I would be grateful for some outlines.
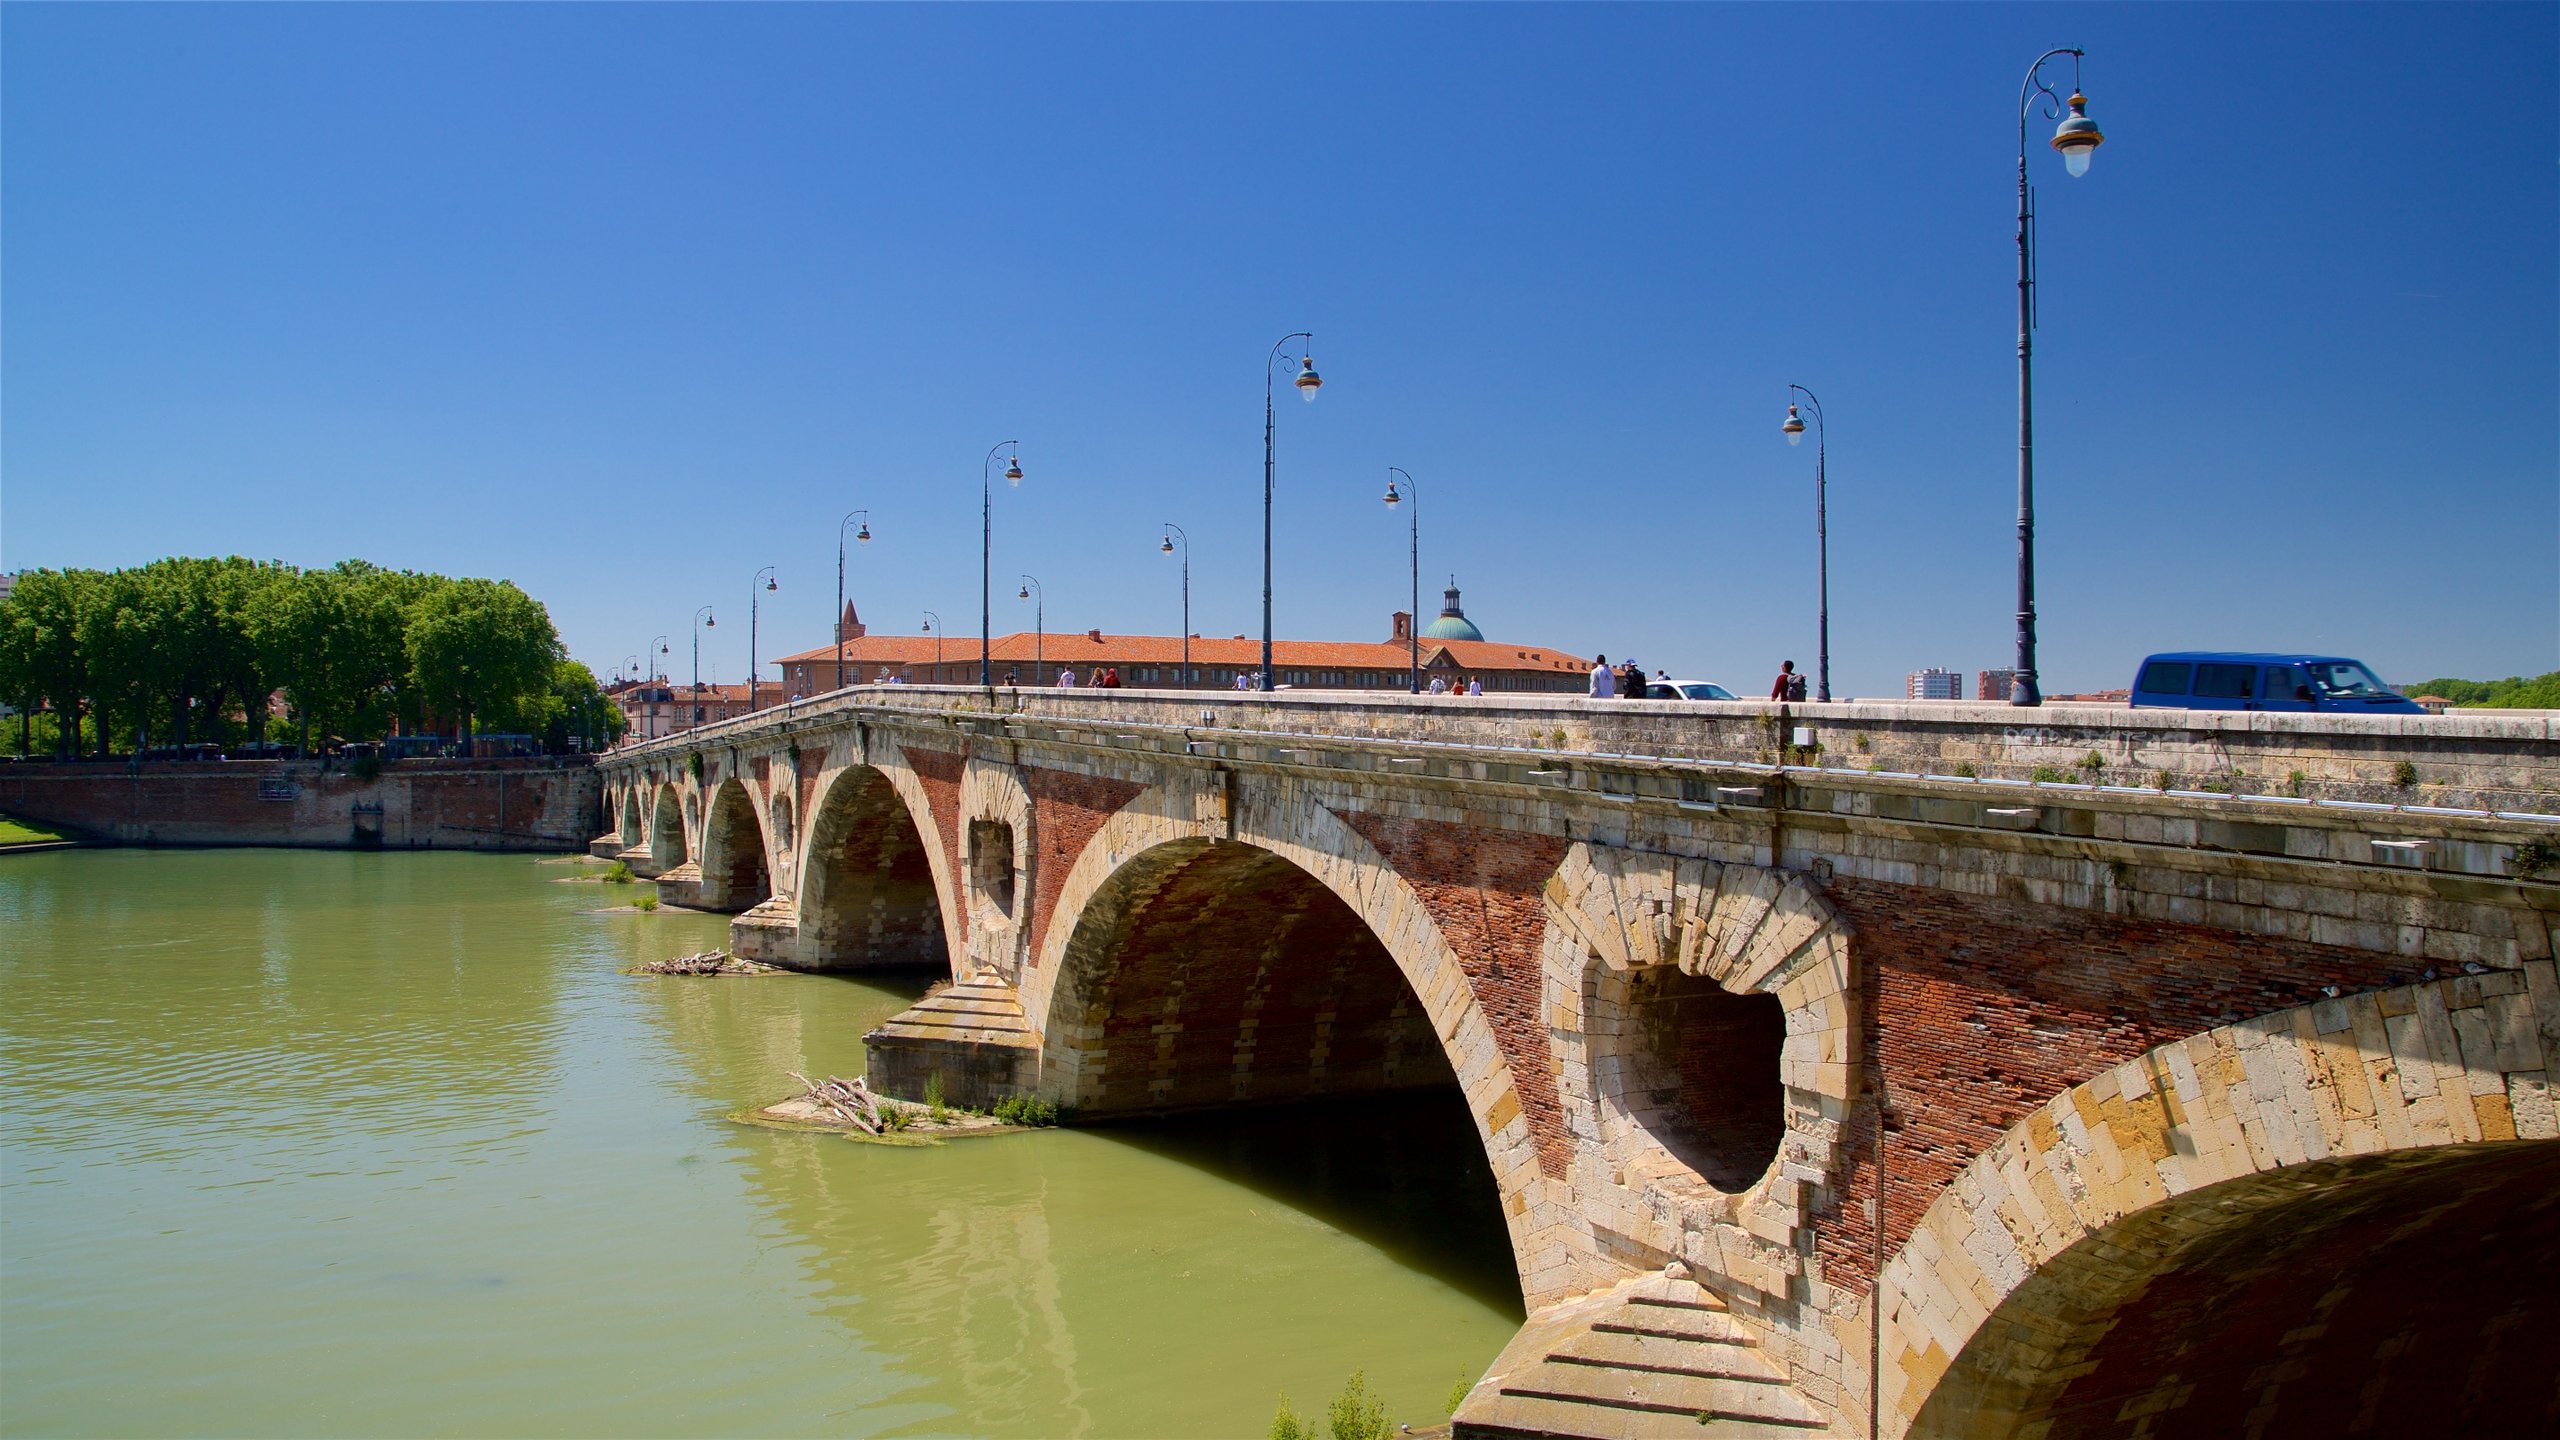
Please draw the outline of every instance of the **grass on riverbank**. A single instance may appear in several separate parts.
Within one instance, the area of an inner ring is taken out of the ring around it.
[[[0,847],[59,842],[70,838],[67,834],[43,826],[0,814]]]

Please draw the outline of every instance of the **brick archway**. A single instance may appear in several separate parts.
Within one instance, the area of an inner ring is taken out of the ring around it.
[[[714,790],[705,808],[700,864],[699,901],[703,908],[732,911],[747,909],[772,894],[769,848],[747,785],[735,776],[724,779]]]
[[[1085,844],[1062,885],[1021,990],[1023,1003],[1042,1044],[1039,1089],[1051,1098],[1075,1104],[1110,1083],[1110,997],[1098,981],[1112,972],[1133,911],[1185,875],[1259,881],[1275,887],[1271,916],[1318,927],[1340,952],[1371,945],[1397,978],[1410,1015],[1370,1014],[1370,1033],[1346,1041],[1346,1054],[1391,1086],[1419,1080],[1427,1064],[1462,1090],[1501,1199],[1518,1271],[1531,1300],[1567,1280],[1580,1221],[1540,1168],[1538,1137],[1496,1031],[1461,959],[1421,896],[1352,823],[1312,794],[1287,786],[1241,788],[1223,825],[1214,791],[1189,785],[1147,789],[1115,812]],[[1426,1035],[1437,1054],[1417,1052]],[[1390,1041],[1398,1046],[1388,1075]],[[1346,988],[1364,983],[1345,973]],[[1259,923],[1238,914],[1239,927]]]
[[[649,843],[651,863],[660,874],[672,870],[685,863],[690,855],[687,819],[684,801],[674,783],[663,783],[657,789],[651,808]]]
[[[626,787],[621,794],[618,818],[620,840],[626,848],[642,844],[646,834],[638,787]]]
[[[903,767],[854,763],[826,775],[806,819],[796,901],[797,935],[788,960],[802,969],[841,969],[933,967],[949,970],[959,950],[951,900],[954,893],[920,785]]]
[[[2054,1434],[2121,1434],[2119,1414],[2141,1410],[2172,1430],[2185,1404],[2282,1403],[2280,1382],[2292,1377],[2292,1404],[2305,1410],[2376,1381],[2370,1345],[2353,1374],[2294,1375],[2331,1323],[2389,1306],[2381,1295],[2349,1296],[2358,1278],[2388,1277],[2389,1257],[2460,1253],[2480,1267],[2467,1288],[2438,1264],[2422,1264],[2425,1287],[2461,1297],[2468,1332],[2501,1314],[2499,1292],[2529,1269],[2558,1267],[2548,1186],[2560,1172],[2560,1135],[2548,1074],[2560,1064],[2560,996],[2541,961],[2541,986],[2516,969],[2455,977],[2285,1009],[2153,1049],[2060,1094],[2018,1123],[1942,1192],[1883,1275],[1883,1404],[1887,1434],[2006,1435],[2044,1419]],[[2180,1361],[2143,1341],[2201,1280],[2211,1292],[2196,1314],[2233,1340]],[[2239,1306],[2222,1281],[2281,1245],[2304,1247],[2283,1284]],[[2552,1383],[2548,1362],[2498,1380],[2521,1410],[2483,1412],[2560,1420],[2560,1393],[2518,1396],[2517,1387]],[[2460,1386],[2365,1397],[2379,1409],[2440,1413]],[[2483,1254],[2482,1232],[2540,1233],[2539,1252]],[[2518,1320],[2540,1344],[2555,1318],[2547,1304],[2540,1321]],[[2547,1205],[2530,1224],[2518,1197],[2538,1195]],[[2247,1331],[2252,1318],[2282,1317],[2276,1334]],[[2461,1243],[2429,1247],[2441,1219]],[[2397,1188],[2392,1204],[2358,1201]]]

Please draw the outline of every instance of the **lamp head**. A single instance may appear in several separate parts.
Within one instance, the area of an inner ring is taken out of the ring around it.
[[[933,622],[931,618],[927,616],[922,623],[922,630],[927,633],[933,632]]]
[[[1030,597],[1030,591],[1027,582],[1018,588],[1017,599],[1022,600],[1028,600]]]
[[[1790,446],[1799,445],[1806,428],[1796,404],[1789,404],[1787,417],[1782,425],[1782,430]]]
[[[1175,553],[1175,547],[1171,536],[1168,532],[1163,538],[1160,547],[1161,552],[1168,555]]]
[[[1383,503],[1390,507],[1398,506],[1402,501],[1402,497],[1397,488],[1395,479],[1391,476],[1385,493],[1383,497]]]
[[[2105,139],[2097,124],[2086,116],[2085,109],[2087,103],[2085,95],[2075,92],[2068,101],[2069,113],[2059,126],[2050,143],[2063,157],[2067,173],[2074,178],[2087,174],[2094,151]]]
[[[1294,382],[1304,400],[1312,404],[1323,382],[1313,367],[1311,356],[1302,356],[1301,371]]]
[[[660,649],[661,655],[670,653],[670,647],[662,642]]]
[[[1009,458],[1008,467],[1003,476],[1008,480],[1009,485],[1018,486],[1024,477],[1024,473],[1019,464],[1018,455]]]
[[[857,543],[868,543],[872,537],[865,520],[858,529],[855,536]]]
[[[778,590],[778,580],[774,578],[768,578],[764,587],[767,592],[772,592]]]
[[[706,615],[703,619],[703,624],[704,628],[712,628],[716,627],[716,615]]]

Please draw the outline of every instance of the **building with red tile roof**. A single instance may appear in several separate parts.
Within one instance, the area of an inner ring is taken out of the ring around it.
[[[1101,670],[1117,668],[1124,688],[1182,688],[1185,644],[1180,636],[1111,634],[1091,629],[1083,632],[1015,632],[991,637],[990,659],[996,683],[1049,687],[1068,669],[1083,686]],[[1424,689],[1437,676],[1455,689],[1476,678],[1487,693],[1582,693],[1588,685],[1589,659],[1547,647],[1425,636],[1418,647]],[[1391,619],[1391,638],[1378,642],[1274,640],[1274,686],[1304,689],[1403,691],[1409,688],[1411,616],[1399,610]],[[980,679],[977,636],[876,635],[853,619],[850,605],[841,621],[843,681],[847,686],[896,679],[915,684],[976,685]],[[1262,664],[1259,638],[1194,636],[1189,643],[1192,688],[1227,689]],[[781,689],[786,696],[815,695],[836,688],[838,648],[833,644],[780,657]],[[1457,609],[1454,585],[1444,615]]]
[[[604,687],[604,692],[621,710],[626,720],[626,738],[634,741],[658,738],[696,725],[712,723],[749,712],[748,684],[672,684],[661,677],[643,682],[618,682]],[[780,682],[766,681],[757,683],[753,708],[766,708],[781,702],[786,692]]]

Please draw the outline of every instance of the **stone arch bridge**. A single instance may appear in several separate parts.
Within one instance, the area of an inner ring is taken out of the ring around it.
[[[1531,1319],[1459,1412],[1461,1435],[1827,1434],[2036,1435],[2415,1433],[2453,1422],[2500,1434],[2560,1428],[2559,988],[2552,951],[2560,910],[2560,753],[2547,719],[2411,721],[2046,709],[2025,729],[2006,707],[1704,704],[1376,697],[896,690],[851,690],[609,755],[597,852],[622,857],[677,902],[733,912],[736,950],[794,968],[935,967],[951,982],[868,1038],[874,1083],[912,1094],[935,1072],[956,1099],[1036,1091],[1093,1117],[1445,1086],[1462,1091],[1493,1169]]]

